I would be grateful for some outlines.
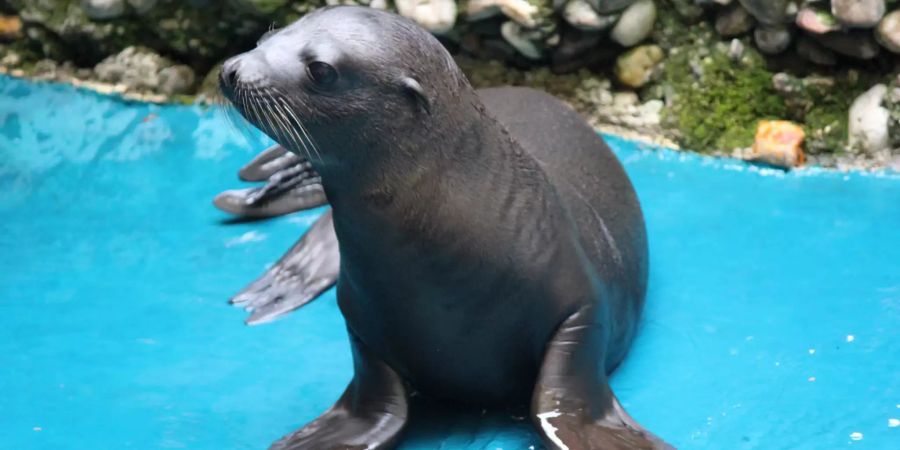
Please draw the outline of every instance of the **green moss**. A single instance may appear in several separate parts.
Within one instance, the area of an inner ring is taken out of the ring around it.
[[[675,92],[674,104],[667,113],[666,120],[676,126],[680,133],[679,145],[701,152],[748,147],[753,143],[757,122],[762,119],[780,119],[786,117],[787,111],[784,103],[772,86],[772,74],[762,67],[755,55],[751,54],[739,63],[732,62],[725,54],[716,51],[701,59],[689,47],[670,56],[666,64],[664,76]],[[692,68],[692,64],[703,74],[697,79]]]

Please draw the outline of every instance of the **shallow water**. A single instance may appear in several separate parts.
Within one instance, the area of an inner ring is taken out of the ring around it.
[[[316,416],[336,399],[351,376],[350,354],[333,291],[280,322],[258,327],[242,326],[243,311],[229,307],[224,301],[260,273],[297,239],[321,210],[262,222],[231,224],[209,202],[218,191],[236,186],[236,170],[267,143],[262,137],[243,137],[226,124],[220,111],[123,103],[68,87],[0,80],[0,449],[260,448]],[[643,329],[623,367],[612,377],[615,391],[636,420],[680,448],[745,449],[900,448],[900,402],[900,177],[814,171],[785,174],[728,161],[648,149],[610,137],[634,182],[645,209],[651,246],[651,283]],[[527,423],[500,413],[430,411],[412,425],[402,449],[521,449],[541,446]]]

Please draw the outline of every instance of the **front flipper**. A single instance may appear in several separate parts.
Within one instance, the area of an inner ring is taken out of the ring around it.
[[[286,436],[272,445],[269,450],[314,450],[357,449],[376,450],[393,448],[408,420],[408,396],[402,380],[397,373],[375,355],[350,332],[354,365],[354,378],[338,401],[326,412],[300,429]]]
[[[280,145],[276,144],[261,152],[248,163],[239,170],[239,178],[244,181],[265,181],[277,172],[294,165],[305,159],[300,156],[290,152]]]
[[[224,211],[244,217],[257,218],[267,218],[313,208],[327,203],[320,177],[312,168],[308,160],[296,159],[292,165],[280,168],[269,176],[267,182],[263,187],[224,191],[216,196],[213,201],[216,207]]]
[[[532,419],[547,448],[558,450],[626,450],[641,449],[656,450],[673,448],[641,427],[625,412],[612,392],[603,370],[602,328],[595,320],[592,311],[589,306],[577,312],[564,321],[547,347],[532,401]]]
[[[329,209],[317,220],[297,243],[274,265],[261,276],[231,299],[232,304],[243,307],[252,313],[246,321],[250,326],[274,320],[300,307],[313,300],[336,283],[339,273],[340,257],[337,240],[333,226],[332,211]]]

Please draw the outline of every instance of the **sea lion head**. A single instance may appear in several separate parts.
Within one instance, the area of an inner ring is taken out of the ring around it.
[[[413,134],[427,123],[449,115],[447,108],[460,101],[460,90],[472,90],[449,54],[432,35],[408,19],[389,13],[366,7],[339,6],[318,9],[286,27],[263,36],[256,48],[227,60],[220,76],[220,86],[225,96],[247,120],[291,151],[309,156],[314,165],[327,165],[350,157],[347,153],[371,151],[384,147],[383,141]]]

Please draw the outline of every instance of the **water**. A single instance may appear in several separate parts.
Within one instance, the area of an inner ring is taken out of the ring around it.
[[[0,449],[114,449],[127,448],[258,449],[316,416],[337,398],[352,375],[349,350],[333,291],[280,322],[254,328],[242,326],[243,313],[224,302],[287,250],[321,210],[262,222],[231,224],[209,203],[216,192],[236,186],[236,169],[268,143],[262,137],[242,137],[226,125],[220,111],[123,103],[63,86],[31,84],[0,77]],[[613,387],[629,411],[644,425],[680,448],[773,449],[900,448],[900,402],[900,177],[822,172],[784,174],[728,161],[646,149],[620,139],[610,138],[636,185],[647,216],[652,256],[651,283],[643,329],[625,364],[613,377]],[[524,449],[539,444],[529,425],[506,414],[431,410],[413,424],[402,449]]]

